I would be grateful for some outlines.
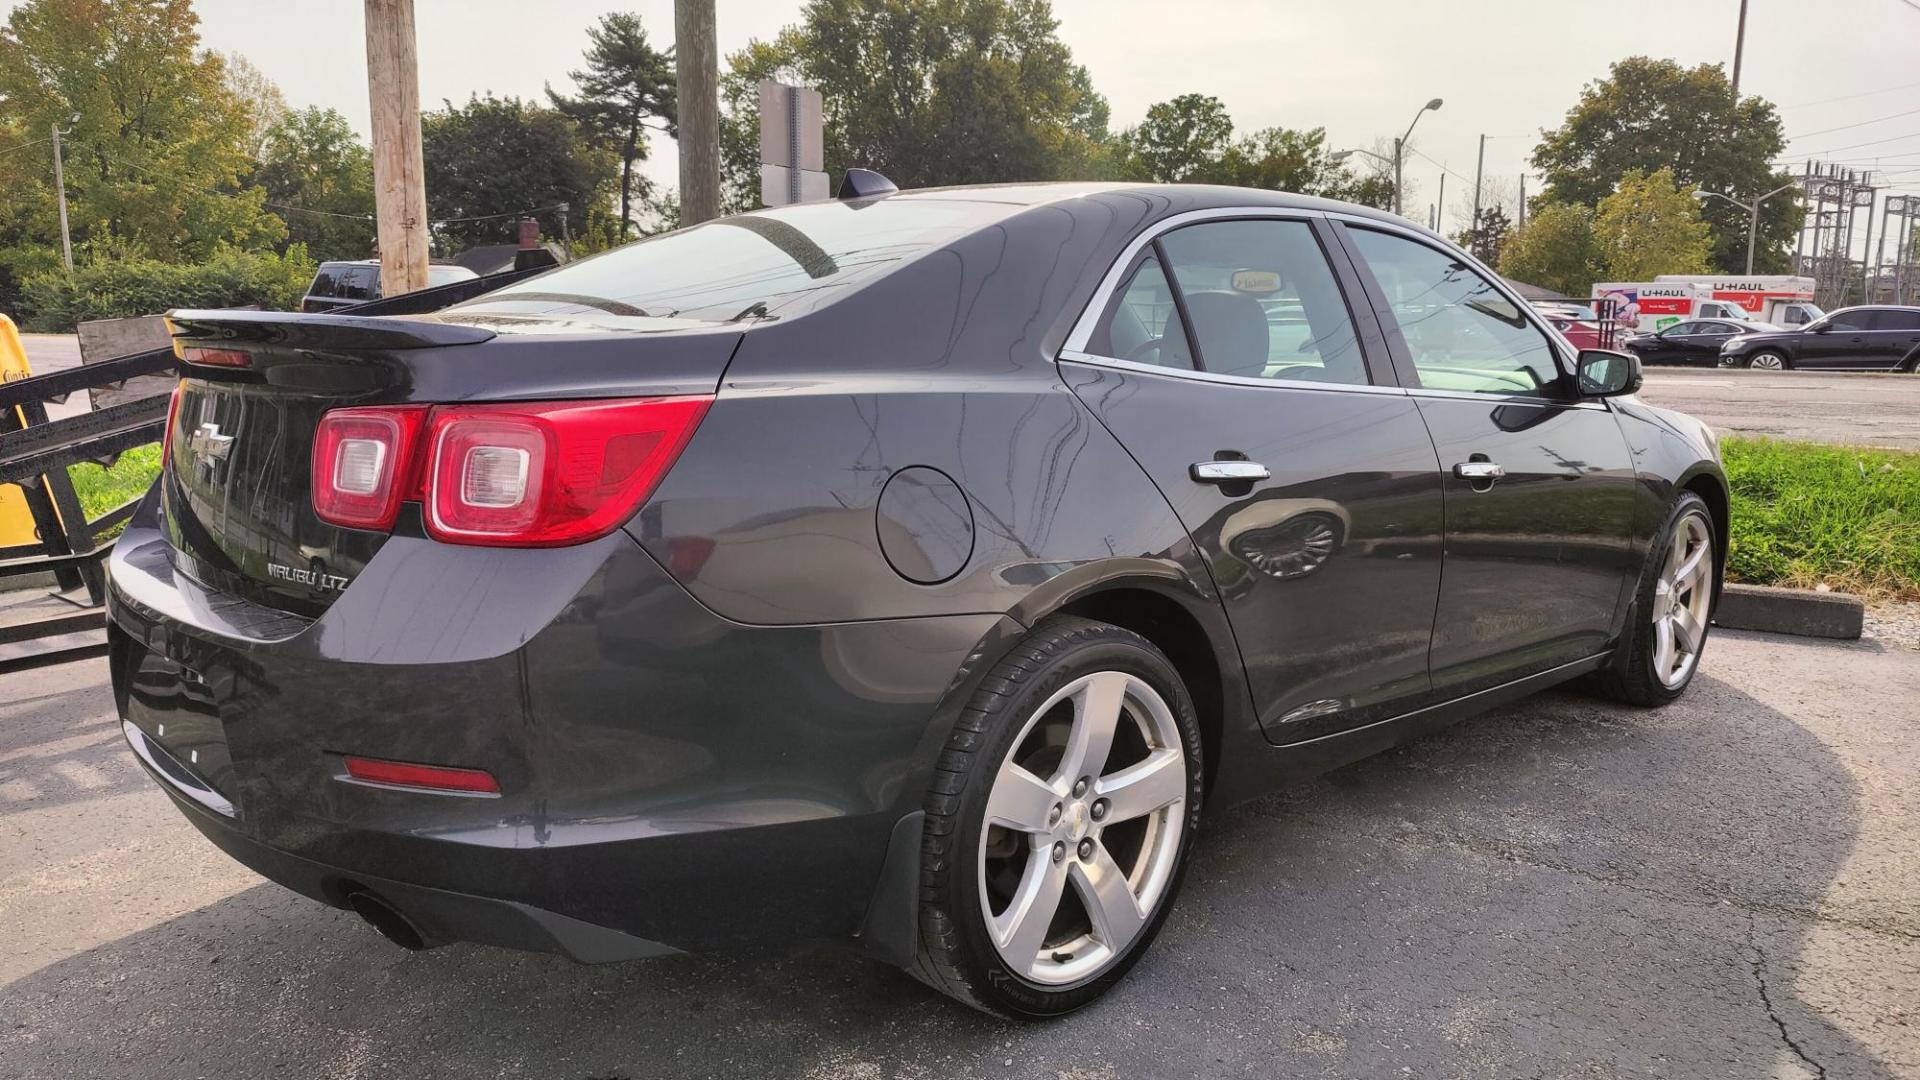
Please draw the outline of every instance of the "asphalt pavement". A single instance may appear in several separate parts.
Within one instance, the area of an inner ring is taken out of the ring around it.
[[[684,956],[598,968],[464,944],[417,955],[396,950],[355,919],[268,885],[214,851],[140,774],[116,733],[103,663],[0,677],[0,916],[10,946],[0,957],[0,1075],[30,1077],[672,1078],[750,1076],[850,1080],[951,1077],[1920,1077],[1920,654],[1874,642],[1840,644],[1719,632],[1691,693],[1673,708],[1644,713],[1557,690],[1207,821],[1185,891],[1158,945],[1109,999],[1067,1020],[1037,1027],[999,1023],[940,998],[901,973],[824,946],[781,955]]]
[[[1787,371],[1767,373],[1741,369],[1648,368],[1641,398],[1650,403],[1695,415],[1720,433],[1920,451],[1920,375],[1908,374]]]

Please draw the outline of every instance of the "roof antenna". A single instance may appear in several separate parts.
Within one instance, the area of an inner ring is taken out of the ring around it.
[[[835,198],[842,200],[853,200],[876,197],[897,193],[899,189],[893,182],[877,171],[860,168],[848,168]]]

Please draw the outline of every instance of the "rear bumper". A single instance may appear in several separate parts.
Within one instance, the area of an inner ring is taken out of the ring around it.
[[[521,552],[453,547],[397,535],[318,621],[285,620],[175,575],[148,508],[137,516],[113,554],[110,639],[115,694],[135,752],[195,826],[236,859],[294,890],[339,907],[357,889],[371,890],[436,937],[550,951],[590,960],[856,936],[874,921],[871,909],[901,819],[918,809],[935,753],[982,644],[1012,624],[986,615],[811,626],[757,627],[728,622],[699,605],[623,532],[578,548]],[[342,753],[487,769],[501,782],[499,798],[478,798],[379,788],[344,779]]]

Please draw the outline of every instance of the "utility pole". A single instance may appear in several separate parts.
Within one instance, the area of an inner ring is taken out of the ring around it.
[[[1441,215],[1444,209],[1444,202],[1446,174],[1443,168],[1440,178],[1437,199],[1435,204],[1433,229],[1436,233],[1441,231]]]
[[[1744,38],[1747,18],[1748,0],[1740,0],[1735,50],[1731,78],[1731,88],[1735,104],[1738,106],[1744,47]]]
[[[421,132],[413,0],[364,0],[364,10],[378,241],[383,295],[393,296],[428,286],[429,239]]]
[[[68,211],[64,180],[61,138],[62,133],[57,122],[51,124],[53,153],[54,172],[65,269],[70,274],[74,271],[69,226]]]
[[[1393,148],[1393,210],[1396,215],[1401,215],[1403,211],[1402,188],[1402,138],[1395,137]]]
[[[717,41],[714,0],[675,0],[675,44],[679,117],[678,136],[681,218],[682,226],[697,224],[719,216],[720,179],[718,137]]]
[[[1484,165],[1484,153],[1487,136],[1483,133],[1479,139],[1479,146],[1474,185],[1473,211],[1470,240],[1477,239],[1480,223],[1482,204],[1482,181]]]
[[[1518,218],[1515,225],[1516,229],[1525,225],[1527,212],[1526,185],[1526,173],[1524,172],[1520,174],[1518,190],[1519,194],[1518,211]]]

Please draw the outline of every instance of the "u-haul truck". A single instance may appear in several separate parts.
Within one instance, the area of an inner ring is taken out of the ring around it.
[[[1655,280],[1660,283],[1687,283],[1706,290],[1709,298],[1715,301],[1736,303],[1754,320],[1790,328],[1806,325],[1824,313],[1814,302],[1815,282],[1811,277],[1783,275],[1764,275],[1744,277],[1700,275],[1660,275]]]
[[[1823,313],[1813,302],[1813,279],[1776,276],[1746,278],[1715,277],[1703,275],[1664,275],[1652,282],[1602,282],[1591,287],[1593,300],[1613,299],[1617,324],[1630,330],[1653,333],[1687,319],[1716,318],[1755,321],[1785,326],[1804,325]]]

